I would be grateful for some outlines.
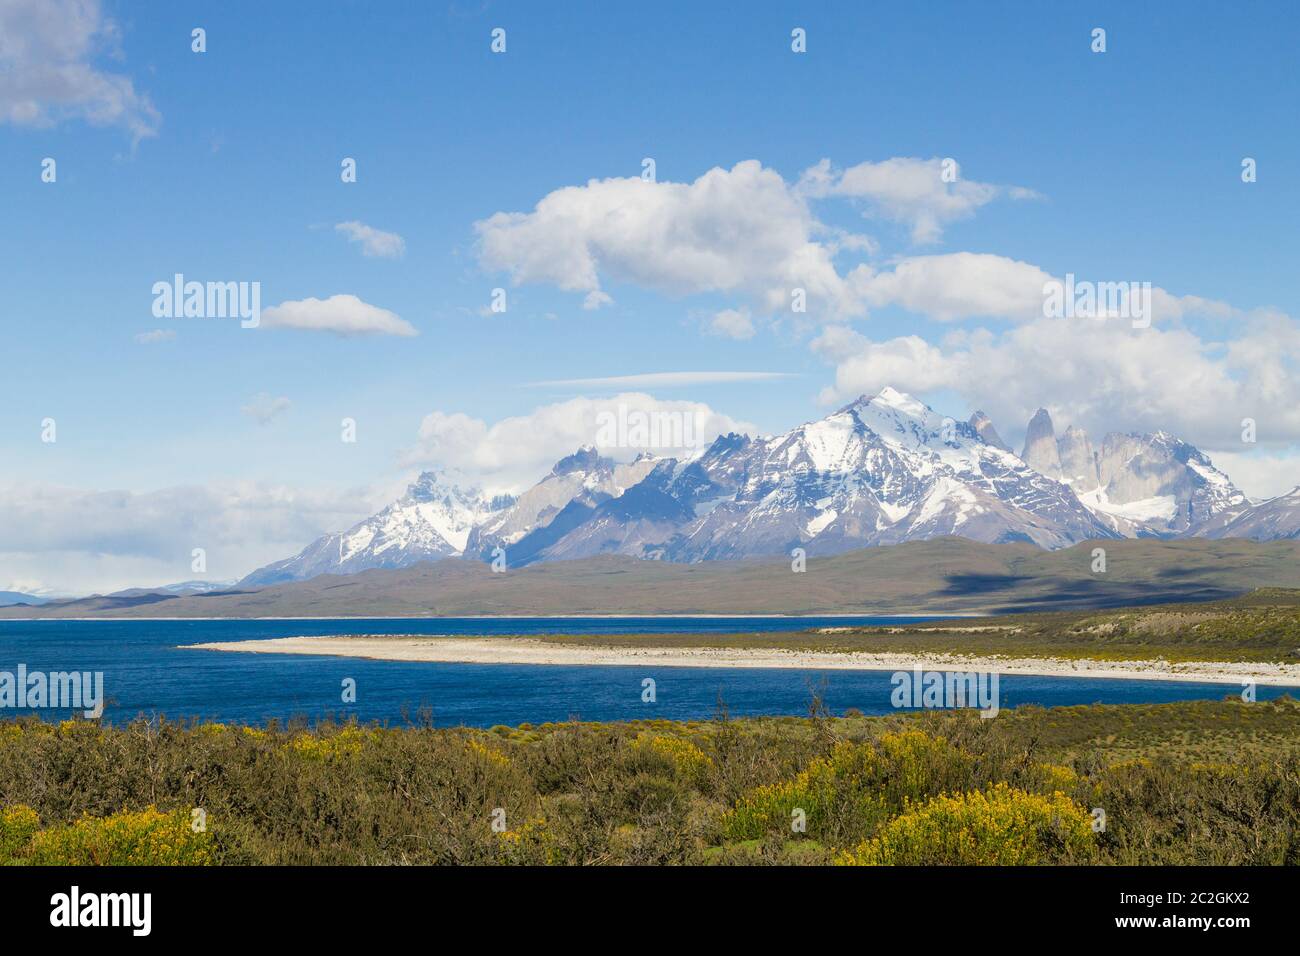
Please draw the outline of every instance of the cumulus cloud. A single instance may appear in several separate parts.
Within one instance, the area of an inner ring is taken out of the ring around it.
[[[265,392],[257,394],[247,405],[242,406],[241,411],[262,425],[267,425],[275,418],[288,411],[292,404],[286,396],[274,396]]]
[[[837,170],[825,159],[792,184],[756,160],[741,161],[730,169],[713,168],[691,183],[647,182],[637,178],[614,178],[558,189],[543,197],[531,212],[499,212],[475,224],[481,266],[509,273],[514,284],[544,283],[585,295],[584,308],[596,308],[611,301],[603,287],[606,282],[625,282],[675,297],[712,293],[733,294],[744,301],[716,314],[707,331],[742,340],[754,334],[749,307],[766,314],[790,313],[795,289],[803,289],[809,316],[838,321],[863,317],[875,305],[896,304],[953,317],[1042,311],[1043,283],[1052,277],[1035,267],[1000,257],[969,254],[906,259],[883,273],[862,262],[840,268],[835,261],[843,255],[871,256],[878,250],[874,239],[820,222],[808,200],[834,198],[867,203],[866,213],[909,223],[918,242],[936,239],[943,224],[969,215],[999,196],[1026,197],[1033,191],[963,180],[944,182],[942,160],[898,158]]]
[[[643,451],[668,457],[691,451],[730,431],[755,433],[754,425],[734,419],[699,402],[662,400],[642,392],[622,392],[605,399],[581,397],[540,407],[525,415],[512,416],[493,423],[458,412],[431,411],[421,422],[417,443],[404,454],[403,464],[455,469],[493,491],[521,491],[543,477],[557,461],[585,445],[595,445],[602,454],[617,460],[630,460]],[[661,424],[658,436],[688,439],[691,447],[661,443],[653,447],[634,439],[636,423],[652,418]],[[618,423],[629,426],[620,432]]]
[[[912,392],[925,392],[943,387],[958,368],[958,361],[917,335],[904,336],[881,342],[874,342],[854,333],[814,339],[813,350],[836,358],[835,386],[823,392],[823,401],[832,402],[860,394],[877,392],[887,384]]]
[[[754,334],[753,310],[764,315],[790,314],[796,288],[804,290],[807,315],[822,322],[861,319],[874,310],[895,307],[946,323],[983,318],[1024,322],[1043,317],[1050,284],[1066,281],[1033,264],[998,255],[970,252],[902,257],[883,268],[864,261],[839,267],[836,260],[846,254],[875,255],[874,240],[821,223],[809,206],[809,200],[837,198],[866,203],[865,213],[907,223],[918,241],[934,240],[945,223],[969,216],[998,197],[1023,198],[1036,195],[1031,190],[966,180],[944,181],[942,160],[896,158],[838,170],[824,159],[792,184],[754,159],[710,170],[691,183],[647,182],[637,178],[604,179],[555,190],[542,198],[531,212],[499,212],[475,224],[481,266],[507,272],[515,284],[543,283],[584,295],[584,308],[594,309],[611,302],[603,284],[622,281],[674,297],[726,293],[741,300],[715,313],[703,328],[712,334],[744,340]],[[1153,286],[1150,305],[1156,321],[1175,321],[1188,314],[1232,315],[1226,304],[1192,297],[1179,297]],[[1085,284],[1141,282],[1141,277],[1080,277]]]
[[[750,159],[729,169],[713,168],[691,183],[647,182],[637,178],[610,178],[555,190],[542,198],[531,212],[499,212],[475,224],[480,262],[487,269],[508,272],[515,284],[544,283],[585,295],[588,306],[606,302],[605,281],[627,282],[675,297],[706,293],[730,293],[745,297],[765,312],[790,311],[792,289],[805,289],[809,312],[832,316],[861,315],[862,311],[849,275],[841,275],[832,260],[842,248],[865,249],[867,239],[827,228],[813,216],[804,197],[773,170]]]
[[[827,403],[874,391],[887,384],[912,392],[951,390],[993,415],[1004,435],[1016,432],[1038,406],[1046,406],[1061,425],[1076,424],[1096,435],[1112,430],[1168,430],[1206,449],[1241,450],[1242,418],[1256,419],[1260,444],[1278,446],[1300,441],[1300,337],[1292,320],[1286,320],[1286,334],[1279,334],[1280,317],[1272,314],[1244,319],[1232,343],[1203,339],[1189,328],[1175,325],[1136,329],[1128,321],[1040,318],[997,333],[984,328],[952,331],[935,345],[915,335],[875,341],[857,334],[815,340],[814,348],[835,367],[835,384],[822,395]]]
[[[872,308],[895,306],[942,321],[955,321],[975,317],[1001,317],[1021,320],[1043,315],[1044,285],[1054,279],[1049,273],[1030,264],[996,255],[960,252],[951,254],[911,257],[899,261],[893,269],[861,277],[860,293]]]
[[[155,135],[162,119],[147,95],[137,92],[130,77],[98,68],[94,63],[102,53],[115,54],[120,33],[115,23],[104,15],[99,0],[5,0],[0,3],[0,122],[32,126],[50,126],[66,119],[80,119],[99,126],[119,126],[129,131],[134,141]]]
[[[294,553],[319,535],[350,526],[388,501],[369,489],[303,489],[249,482],[174,487],[144,492],[88,490],[41,483],[10,483],[0,486],[0,579],[23,579],[45,590],[72,593],[104,592],[125,587],[171,583],[198,577],[191,568],[193,548],[205,549],[209,580],[237,579],[257,567]]]
[[[415,336],[419,333],[412,325],[392,312],[369,304],[351,294],[338,294],[323,300],[315,298],[286,301],[262,311],[261,328],[285,328],[313,331],[324,331],[346,336],[377,335]]]
[[[752,338],[755,333],[755,327],[748,309],[726,309],[715,313],[709,321],[708,328],[711,333],[718,336],[738,340],[746,340]]]
[[[177,336],[175,330],[167,329],[156,329],[146,332],[140,333],[134,336],[135,341],[140,344],[145,345],[174,341]]]
[[[843,169],[835,169],[827,158],[804,173],[797,185],[802,193],[813,198],[842,197],[865,202],[864,214],[902,223],[910,228],[913,242],[930,243],[940,240],[944,226],[950,222],[970,217],[981,207],[1000,197],[1023,199],[1037,197],[1035,191],[1022,187],[1005,187],[961,178],[959,166],[952,160],[907,158],[894,158],[879,162],[865,162]]]
[[[1097,434],[1112,430],[1169,430],[1206,449],[1240,449],[1240,419],[1251,416],[1269,424],[1260,440],[1283,444],[1300,439],[1300,389],[1293,365],[1300,354],[1300,331],[1292,319],[1273,311],[1247,315],[1226,303],[1151,287],[1146,305],[1150,327],[1135,327],[1134,317],[1099,308],[1091,316],[1049,317],[1044,314],[1047,288],[1066,282],[1029,263],[994,255],[961,253],[903,258],[889,270],[860,277],[857,291],[873,311],[892,306],[943,323],[966,323],[938,337],[914,334],[878,340],[844,326],[826,327],[811,343],[812,350],[834,368],[835,384],[822,392],[823,402],[834,403],[890,385],[912,392],[954,391],[995,417],[1003,435],[1015,435],[1038,406],[1046,406],[1062,425],[1075,424]],[[1229,340],[1203,339],[1186,320],[1195,318],[1232,319]],[[976,319],[1002,320],[1002,327],[970,326]],[[1071,278],[1076,288],[1095,280]]]
[[[1156,323],[1176,322],[1191,315],[1230,318],[1238,312],[1224,302],[1193,296],[1179,296],[1153,285],[1149,290],[1149,302],[1139,280],[1080,276],[1055,276],[1033,264],[993,254],[961,252],[901,258],[891,269],[877,272],[862,267],[854,276],[855,294],[871,309],[895,307],[942,322],[959,322],[971,319],[989,318],[1020,322],[1043,318],[1054,295],[1085,308],[1084,289],[1099,299],[1091,311],[1099,318],[1121,315],[1112,302],[1108,306],[1104,286],[1114,284],[1139,290],[1133,300]]]
[[[384,258],[401,258],[405,251],[405,240],[398,234],[377,229],[356,220],[336,224],[335,231],[346,236],[351,243],[360,244],[362,256]]]

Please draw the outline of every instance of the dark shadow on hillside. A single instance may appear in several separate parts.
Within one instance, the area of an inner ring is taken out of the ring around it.
[[[957,574],[947,576],[947,587],[940,593],[944,596],[957,597],[986,594],[1009,590],[1030,582],[1032,578],[1016,575],[974,574]]]
[[[1240,590],[1190,583],[1185,586],[1165,586],[1154,588],[1147,584],[1117,585],[1065,584],[1034,595],[1027,595],[1010,600],[993,608],[1000,613],[1008,613],[1049,610],[1092,610],[1162,604],[1210,602],[1237,597],[1244,593]]]
[[[84,606],[96,610],[108,610],[149,605],[177,599],[178,595],[163,593],[146,593],[148,594],[97,597],[68,602],[64,604],[54,605],[46,605],[46,607],[75,607]]]

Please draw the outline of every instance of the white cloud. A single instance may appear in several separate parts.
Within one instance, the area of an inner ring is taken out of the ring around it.
[[[839,355],[836,367],[835,387],[823,391],[823,400],[829,402],[876,392],[886,385],[892,385],[906,391],[920,393],[944,387],[959,370],[960,363],[918,336],[911,335],[875,343],[862,338],[856,350],[849,351],[847,342],[841,341],[829,346],[820,339],[813,341],[815,350]]]
[[[995,255],[960,252],[949,254],[906,258],[897,263],[893,269],[863,277],[859,292],[873,309],[893,305],[943,321],[954,321],[974,317],[1003,317],[1022,320],[1043,316],[1043,286],[1054,277],[1031,264]]]
[[[793,288],[806,289],[809,313],[837,316],[862,314],[848,276],[840,276],[832,260],[840,249],[864,249],[868,240],[827,228],[812,215],[804,198],[777,173],[750,159],[727,169],[713,168],[691,183],[647,182],[637,178],[592,179],[586,185],[560,188],[543,197],[531,212],[499,212],[475,224],[483,267],[508,272],[514,284],[543,283],[586,294],[588,303],[603,303],[604,281],[628,282],[672,296],[722,292],[745,296],[765,312],[789,311]]]
[[[499,212],[475,224],[482,267],[509,272],[514,284],[543,283],[585,294],[584,308],[597,308],[611,301],[602,284],[609,281],[625,282],[675,297],[724,293],[744,300],[715,314],[704,326],[710,333],[742,339],[753,335],[752,309],[764,315],[789,314],[795,289],[805,290],[808,315],[817,321],[841,321],[865,317],[870,310],[895,307],[950,323],[981,317],[1030,322],[1044,315],[1045,286],[1059,279],[1036,265],[998,255],[970,252],[904,257],[883,270],[863,262],[840,269],[835,262],[843,254],[874,255],[873,240],[823,224],[809,209],[809,198],[838,198],[869,202],[868,213],[908,223],[919,242],[935,239],[944,223],[969,216],[996,197],[1026,198],[1033,190],[962,180],[943,182],[941,160],[897,158],[835,170],[825,159],[792,185],[754,159],[710,170],[691,183],[645,182],[638,178],[594,180],[548,193],[531,212]],[[1222,316],[1233,313],[1225,304],[1151,289],[1156,321],[1171,321],[1195,312]],[[1141,281],[1132,277],[1078,277],[1095,283]]]
[[[877,390],[887,384],[912,392],[951,390],[992,415],[1004,436],[1020,431],[1035,408],[1046,405],[1061,428],[1074,423],[1096,436],[1112,430],[1167,430],[1207,450],[1242,451],[1241,423],[1244,418],[1256,419],[1259,444],[1276,449],[1300,441],[1300,332],[1293,321],[1271,314],[1245,319],[1232,343],[1205,340],[1187,328],[1175,326],[1134,329],[1128,321],[1040,318],[998,334],[982,328],[954,331],[936,345],[914,335],[875,342],[859,335],[814,341],[814,349],[835,366],[835,384],[821,396],[829,403]]]
[[[299,489],[250,482],[176,487],[144,492],[100,491],[55,486],[44,483],[10,483],[0,486],[0,580],[23,580],[43,590],[70,593],[104,592],[127,587],[170,583],[202,576],[215,581],[238,578],[257,567],[292,554],[323,533],[346,528],[391,500],[368,489]],[[194,547],[206,551],[207,575],[197,575],[190,569]]]
[[[345,336],[379,335],[414,336],[419,333],[413,326],[392,312],[369,304],[351,294],[338,294],[323,300],[315,298],[286,301],[262,311],[261,328],[286,328],[315,331],[326,331]]]
[[[174,341],[177,337],[176,331],[169,329],[155,329],[153,330],[135,335],[134,338],[137,343],[145,345]]]
[[[682,453],[684,448],[610,447],[602,442],[602,417],[637,413],[667,416],[667,420],[682,422],[699,444],[705,444],[720,434],[736,431],[755,434],[754,425],[730,418],[699,402],[662,400],[641,392],[622,392],[604,400],[581,397],[536,408],[528,414],[506,418],[492,424],[461,413],[431,412],[421,422],[417,444],[406,452],[402,464],[455,469],[492,491],[521,491],[545,476],[557,461],[585,445],[597,445],[602,455],[628,461],[644,450],[666,456]]]
[[[855,293],[871,310],[893,306],[943,322],[957,322],[977,318],[995,318],[1021,322],[1044,317],[1048,285],[1063,286],[1065,280],[1029,263],[987,253],[958,252],[947,254],[907,257],[896,262],[891,270],[875,272],[863,267],[854,274]],[[1154,285],[1150,290],[1150,313],[1154,323],[1171,323],[1193,315],[1227,318],[1238,314],[1226,303],[1194,296],[1177,296]],[[1126,287],[1140,280],[1079,276],[1072,280],[1077,289],[1115,281]]]
[[[104,15],[98,0],[3,0],[0,4],[0,122],[34,126],[51,126],[65,119],[81,119],[95,125],[124,127],[135,141],[155,135],[162,119],[147,95],[138,93],[129,77],[97,68],[93,63],[99,53],[115,53],[119,34],[116,24]]]
[[[809,316],[837,320],[863,317],[872,305],[900,304],[915,311],[931,310],[948,316],[1042,313],[1043,283],[1052,277],[1033,266],[1000,257],[965,254],[905,259],[894,270],[878,272],[862,262],[840,270],[835,261],[841,254],[874,255],[874,240],[821,222],[808,206],[811,197],[870,201],[868,211],[910,223],[918,240],[935,239],[942,224],[969,215],[998,196],[1032,196],[1029,190],[966,181],[942,182],[942,161],[899,158],[834,170],[825,159],[792,185],[756,160],[742,161],[730,169],[713,168],[691,183],[647,182],[637,178],[606,179],[558,189],[543,197],[531,212],[499,212],[475,224],[482,267],[509,272],[514,284],[547,283],[567,291],[586,293],[585,309],[608,303],[604,282],[627,282],[675,297],[713,293],[732,293],[763,314],[790,313],[794,289],[805,289]],[[746,307],[723,309],[707,328],[716,333],[744,339],[753,333]]]
[[[602,307],[613,303],[613,298],[601,290],[593,290],[587,294],[583,302],[583,309],[590,311],[597,310]]]
[[[1214,453],[1213,459],[1216,466],[1230,476],[1236,484],[1252,497],[1261,498],[1275,497],[1288,492],[1300,485],[1300,449],[1294,449],[1289,453],[1271,454],[1261,450],[1240,452],[1219,450]]]
[[[262,425],[267,425],[275,418],[290,409],[292,402],[285,396],[273,396],[265,392],[257,394],[247,405],[242,406],[241,411]]]
[[[869,340],[846,325],[828,325],[810,344],[811,349],[828,363],[833,364],[843,361],[859,352]]]
[[[358,221],[354,220],[335,224],[335,231],[347,236],[349,242],[360,244],[363,256],[385,258],[401,258],[405,251],[405,240],[398,234],[377,229]]]
[[[723,337],[739,340],[746,340],[752,338],[755,334],[755,328],[748,309],[726,309],[716,313],[709,322],[708,327],[711,333]]]
[[[585,388],[645,388],[678,387],[777,380],[792,377],[792,373],[748,371],[690,371],[686,372],[666,372],[607,377],[554,380],[529,383],[534,386],[578,387]]]
[[[825,158],[804,173],[797,186],[802,193],[814,198],[845,197],[864,201],[869,205],[863,213],[902,223],[910,227],[913,241],[917,243],[935,242],[941,237],[943,227],[949,222],[970,217],[981,207],[999,197],[1018,199],[1035,198],[1037,193],[1023,187],[1005,187],[963,179],[955,162],[951,167],[950,181],[945,181],[945,161],[941,159],[893,158],[878,163],[864,162],[839,171]]]

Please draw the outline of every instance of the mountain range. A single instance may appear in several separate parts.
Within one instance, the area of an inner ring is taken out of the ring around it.
[[[814,557],[866,547],[957,536],[984,543],[1028,543],[1053,551],[1087,540],[1130,538],[1239,537],[1263,540],[1300,537],[1300,490],[1254,504],[1198,449],[1167,434],[1107,433],[1095,447],[1085,432],[1071,426],[1059,437],[1045,408],[1033,415],[1019,456],[1004,443],[989,417],[978,411],[966,422],[946,417],[906,393],[886,388],[778,436],[723,435],[689,458],[658,458],[648,453],[622,464],[587,446],[558,462],[549,474],[519,496],[487,496],[475,488],[463,488],[442,473],[424,472],[400,500],[344,532],[323,536],[294,556],[252,572],[239,586],[252,587],[380,568],[392,569],[452,556],[504,561],[511,567],[611,554],[681,563],[789,555],[797,548]]]
[[[0,590],[0,607],[15,605],[39,606],[47,603],[46,599],[20,592]]]
[[[1289,603],[1300,595],[1300,539],[1258,542],[1241,539],[1119,539],[1107,542],[1107,574],[1094,573],[1093,541],[1051,551],[1027,543],[985,544],[954,536],[884,547],[870,547],[808,560],[805,574],[792,573],[790,557],[688,564],[611,555],[568,561],[542,561],[498,575],[489,564],[470,558],[448,558],[397,569],[382,569],[186,596],[159,592],[53,601],[42,607],[0,607],[0,619],[380,618],[700,615],[947,614],[1020,612],[1220,600],[1267,588],[1290,588]]]

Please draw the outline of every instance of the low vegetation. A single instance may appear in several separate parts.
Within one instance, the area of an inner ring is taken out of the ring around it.
[[[970,712],[829,717],[815,702],[807,718],[554,724],[483,729],[341,725],[248,727],[140,721],[115,728],[84,721],[53,724],[27,719],[0,725],[0,861],[9,864],[1060,864],[1291,864],[1300,862],[1300,703],[1286,697],[1272,701],[1016,709],[987,721]]]
[[[696,647],[782,649],[801,651],[918,654],[954,653],[975,656],[1070,659],[1263,662],[1300,664],[1300,590],[1262,589],[1244,598],[1200,604],[1176,604],[1102,611],[1020,614],[874,627],[829,627],[806,631],[722,634],[584,635],[548,635],[537,638],[554,643],[615,646]]]

